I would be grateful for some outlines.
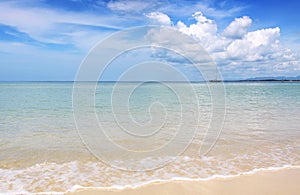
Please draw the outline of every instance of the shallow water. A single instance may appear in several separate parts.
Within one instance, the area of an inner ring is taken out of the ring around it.
[[[206,179],[221,175],[225,177],[260,169],[268,169],[300,165],[300,83],[224,83],[226,106],[212,101],[210,85],[222,85],[222,83],[209,84],[203,83],[168,83],[164,85],[157,83],[147,83],[139,86],[129,94],[130,90],[137,83],[121,83],[115,88],[115,83],[100,83],[95,91],[88,82],[77,85],[83,91],[92,89],[95,95],[91,104],[85,100],[90,100],[86,93],[79,93],[80,97],[73,97],[73,82],[14,82],[10,83],[2,82],[0,88],[0,193],[33,192],[64,192],[77,186],[92,187],[108,187],[119,188],[129,185],[137,185],[155,180],[168,180],[174,178]],[[213,123],[223,123],[223,128],[218,138],[218,129],[211,129],[213,116],[219,116]],[[222,117],[224,110],[222,106],[226,108],[225,121]],[[220,100],[224,97],[215,97]]]

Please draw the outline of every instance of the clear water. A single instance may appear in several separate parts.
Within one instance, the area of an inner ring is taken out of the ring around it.
[[[208,84],[202,83],[168,83],[169,87],[155,83],[148,83],[139,87],[127,98],[128,89],[135,83],[123,83],[114,91],[115,83],[100,83],[95,92],[95,107],[87,107],[84,101],[86,99],[83,93],[81,105],[77,105],[77,117],[74,118],[72,97],[73,82],[18,82],[12,83],[2,82],[0,88],[0,193],[34,192],[64,192],[71,189],[75,186],[120,188],[126,185],[137,185],[155,180],[168,180],[174,178],[207,179],[217,176],[231,176],[259,169],[266,169],[300,165],[300,83],[225,83],[226,97],[226,113],[222,131],[218,138],[206,131],[211,123],[211,115],[223,112],[217,109],[213,110],[213,106]],[[215,146],[204,155],[198,153],[203,145],[215,143]],[[94,137],[100,132],[93,123],[102,124],[106,136]],[[197,98],[186,89],[192,86]],[[89,88],[88,82],[81,85],[82,89]],[[117,168],[135,170],[139,171],[121,170]],[[117,150],[116,145],[125,150]],[[111,98],[112,91],[117,95]],[[175,94],[170,88],[177,89]],[[174,145],[166,145],[174,141]],[[222,85],[220,82],[212,85]],[[169,147],[167,150],[158,150]],[[97,121],[93,118],[96,114]]]

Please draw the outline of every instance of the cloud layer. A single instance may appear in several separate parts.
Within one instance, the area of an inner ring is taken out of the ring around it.
[[[232,77],[236,77],[241,78],[258,75],[269,75],[271,74],[278,75],[287,73],[291,70],[300,72],[300,56],[289,49],[282,46],[280,42],[280,27],[260,29],[249,31],[253,20],[248,16],[244,16],[239,18],[235,18],[221,33],[218,29],[217,22],[204,16],[202,12],[196,12],[193,16],[195,22],[188,25],[179,20],[174,26],[171,20],[166,18],[166,14],[156,12],[155,15],[164,16],[164,21],[156,17],[151,17],[152,15],[148,13],[148,17],[152,19],[157,19],[157,22],[163,25],[167,25],[178,30],[183,33],[193,37],[207,50],[225,74],[232,74]]]
[[[272,75],[300,75],[299,55],[286,47],[298,48],[299,38],[287,35],[286,30],[282,24],[274,27],[267,27],[263,24],[258,28],[256,17],[254,21],[248,16],[243,16],[242,10],[247,9],[245,5],[225,2],[207,1],[182,1],[154,0],[144,1],[140,0],[80,1],[51,1],[37,0],[11,1],[5,0],[0,2],[0,43],[1,71],[4,75],[15,74],[7,71],[7,65],[18,69],[24,66],[33,69],[39,64],[43,64],[50,59],[56,60],[45,65],[45,69],[51,69],[51,63],[61,62],[68,67],[72,65],[79,65],[81,60],[95,44],[104,39],[114,32],[131,27],[152,24],[171,27],[197,40],[211,55],[221,69],[225,78],[236,78]],[[296,41],[285,41],[291,37]],[[48,72],[42,73],[47,76]],[[238,15],[243,17],[235,17]]]

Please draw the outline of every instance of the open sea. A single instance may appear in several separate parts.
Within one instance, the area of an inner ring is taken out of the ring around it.
[[[86,187],[115,188],[121,189],[130,186],[137,186],[154,181],[181,179],[186,180],[204,180],[237,176],[243,174],[250,174],[262,170],[271,170],[296,166],[300,166],[300,83],[261,82],[209,83],[159,83],[151,82],[142,84],[130,83],[99,83],[95,89],[91,83],[80,83],[75,85],[71,82],[0,82],[0,194],[29,193],[62,193]],[[219,88],[225,92],[212,95],[212,88]]]

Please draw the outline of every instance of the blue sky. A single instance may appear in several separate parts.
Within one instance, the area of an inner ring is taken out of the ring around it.
[[[295,76],[300,75],[300,14],[297,10],[300,6],[299,1],[261,0],[254,1],[240,0],[219,1],[207,0],[203,1],[155,0],[146,1],[138,0],[103,1],[81,0],[1,0],[0,5],[0,81],[58,81],[73,80],[82,61],[92,47],[113,33],[129,28],[144,25],[159,25],[173,28],[197,40],[208,52],[216,62],[225,79],[235,79],[262,76]],[[114,73],[106,75],[107,80],[114,80]]]

